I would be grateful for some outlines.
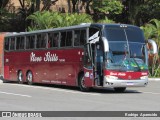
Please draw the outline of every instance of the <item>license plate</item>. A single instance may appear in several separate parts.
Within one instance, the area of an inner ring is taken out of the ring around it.
[[[127,85],[133,85],[135,84],[131,82],[127,82]]]

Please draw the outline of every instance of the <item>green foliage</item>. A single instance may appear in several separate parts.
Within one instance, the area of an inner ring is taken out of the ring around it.
[[[154,30],[153,32],[154,26],[151,24],[147,24],[144,26],[139,27],[144,31],[144,35],[146,40],[150,38],[152,38],[153,34],[154,36]]]
[[[9,20],[11,15],[10,14],[5,8],[9,2],[9,0],[0,0],[0,31],[4,31],[2,32],[7,31],[8,31],[9,28],[11,28],[9,24]]]
[[[26,19],[29,19],[33,21],[32,24],[32,26],[28,27],[28,30],[36,30],[45,29],[61,27],[68,26],[76,25],[84,22],[86,23],[88,22],[92,22],[92,19],[90,15],[84,14],[80,14],[74,13],[76,14],[70,14],[68,13],[64,14],[56,12],[52,12],[46,11],[40,12],[38,11],[33,14],[27,17],[29,18]]]
[[[160,0],[146,0],[142,2],[138,5],[137,3],[134,8],[136,8],[131,11],[130,15],[135,15],[135,14],[134,14],[136,10],[138,12],[136,12],[136,16],[131,18],[133,21],[134,19],[135,18],[136,18],[135,21],[136,19],[140,21],[138,22],[142,22],[143,25],[143,23],[147,23],[152,19],[156,19],[154,18],[159,19],[160,19],[159,10],[160,12]]]
[[[98,11],[98,13],[111,14],[120,14],[122,12],[123,6],[121,2],[117,0],[104,0],[100,1],[96,0],[93,0],[93,2],[92,6],[93,10],[97,13]]]
[[[140,27],[143,29],[144,33],[146,39],[154,39],[158,45],[158,51],[160,48],[159,49],[160,43],[160,21],[156,19],[152,19],[151,21],[150,19],[150,22],[144,26]],[[151,63],[149,68],[150,76],[155,77],[160,76],[160,72],[159,68],[160,70],[159,55],[154,55],[152,59],[151,60],[152,63]]]
[[[102,19],[97,22],[98,23],[116,23],[114,21],[109,19],[106,17],[104,18],[106,19]]]

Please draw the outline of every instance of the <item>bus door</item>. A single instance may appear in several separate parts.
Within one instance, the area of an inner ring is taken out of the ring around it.
[[[96,83],[93,83],[97,86],[102,86],[103,82],[103,52],[102,45],[101,47],[98,41],[94,46],[93,59],[95,60],[93,61],[94,67],[94,75],[95,77],[94,82]]]
[[[92,49],[89,48],[91,48],[90,44],[86,44],[84,48],[84,78],[85,86],[88,87],[92,87],[94,83],[94,73],[93,62],[92,56],[91,52],[92,54]]]

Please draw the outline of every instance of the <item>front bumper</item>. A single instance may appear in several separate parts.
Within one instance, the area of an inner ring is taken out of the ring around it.
[[[103,87],[112,87],[110,88],[119,87],[145,87],[148,83],[148,79],[145,79],[141,80],[143,79],[131,80],[124,80],[116,79],[118,80],[109,79],[105,77],[104,76]]]

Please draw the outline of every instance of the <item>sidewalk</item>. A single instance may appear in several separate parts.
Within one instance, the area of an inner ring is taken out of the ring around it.
[[[149,81],[160,81],[160,78],[148,78]]]

